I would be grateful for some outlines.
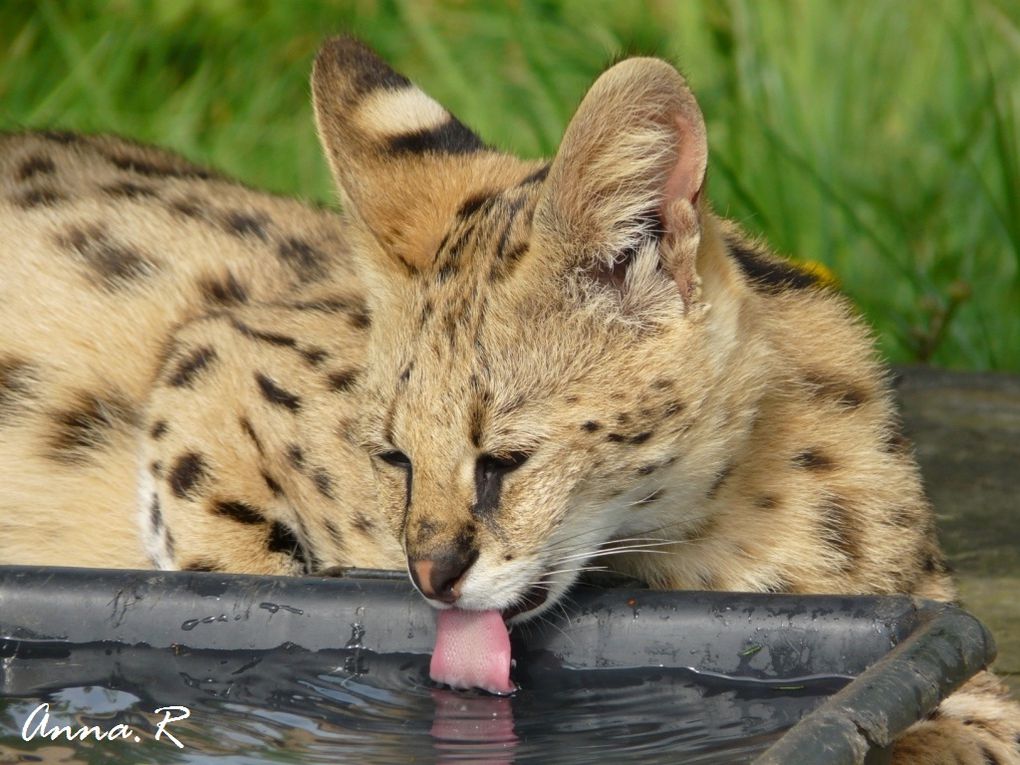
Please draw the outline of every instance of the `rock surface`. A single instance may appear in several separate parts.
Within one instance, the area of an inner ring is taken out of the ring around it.
[[[911,367],[898,369],[899,380],[897,386],[906,434],[913,440],[929,496],[936,510],[941,540],[958,583],[964,606],[992,629],[1000,653],[994,669],[1006,678],[1015,693],[1020,695],[1020,376],[997,373],[963,373]]]

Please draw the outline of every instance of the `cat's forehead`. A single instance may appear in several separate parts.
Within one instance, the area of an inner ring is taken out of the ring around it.
[[[532,173],[521,183],[497,189],[485,189],[468,194],[461,203],[436,249],[431,267],[424,275],[424,291],[442,292],[445,284],[465,274],[476,278],[479,287],[497,284],[509,278],[530,247],[532,224],[543,175]]]

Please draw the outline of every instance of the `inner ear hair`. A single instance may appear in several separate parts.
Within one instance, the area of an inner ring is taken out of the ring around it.
[[[612,256],[611,260],[597,259],[588,270],[589,277],[597,283],[621,292],[624,290],[627,275],[635,261],[640,249],[648,244],[661,245],[666,232],[661,211],[652,209],[638,217],[629,225],[644,232],[637,243],[627,247]]]

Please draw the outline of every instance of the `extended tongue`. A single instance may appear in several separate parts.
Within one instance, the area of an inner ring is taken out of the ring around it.
[[[492,693],[507,694],[515,691],[515,686],[510,682],[509,675],[511,653],[509,635],[500,612],[496,610],[475,611],[452,608],[438,613],[436,642],[430,665],[430,676],[434,681],[458,688],[480,688]]]

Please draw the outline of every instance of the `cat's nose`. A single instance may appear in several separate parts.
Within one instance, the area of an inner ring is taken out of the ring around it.
[[[461,586],[465,576],[478,557],[478,549],[472,549],[421,559],[409,558],[409,570],[414,584],[425,597],[448,604],[456,603],[461,594]]]

